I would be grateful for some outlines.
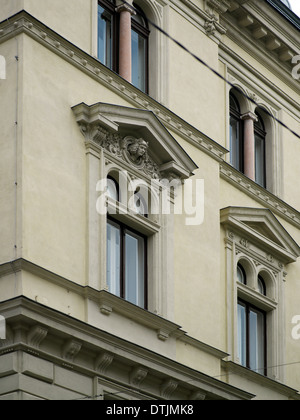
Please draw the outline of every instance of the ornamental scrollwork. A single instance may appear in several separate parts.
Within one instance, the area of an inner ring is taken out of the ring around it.
[[[121,135],[115,133],[111,133],[100,125],[95,126],[91,126],[83,124],[80,128],[82,133],[85,137],[87,142],[93,142],[104,149],[111,154],[118,158],[123,160],[137,169],[142,171],[147,175],[154,179],[161,179],[161,175],[158,166],[149,155],[149,143],[142,138],[138,138],[131,136],[122,137]]]

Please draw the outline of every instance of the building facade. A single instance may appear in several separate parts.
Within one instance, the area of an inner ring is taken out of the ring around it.
[[[0,125],[1,129],[0,188],[1,241],[0,254],[0,398],[4,400],[253,400],[299,400],[300,382],[300,197],[298,184],[300,145],[300,21],[285,2],[278,0],[119,0],[0,0]]]

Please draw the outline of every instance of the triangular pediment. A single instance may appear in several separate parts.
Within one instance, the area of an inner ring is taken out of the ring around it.
[[[158,178],[172,177],[173,176],[182,179],[188,179],[198,167],[155,115],[150,111],[107,104],[99,103],[90,106],[82,103],[72,108],[74,115],[83,135],[84,135],[86,142],[90,142],[103,148],[108,152],[125,161],[132,166],[145,172],[148,176]]]
[[[257,244],[263,249],[277,255],[286,263],[293,262],[300,256],[300,248],[292,237],[269,209],[261,209],[237,207],[229,207],[221,210],[221,223],[228,228],[237,231],[252,242]]]
[[[278,245],[281,246],[283,245],[280,241],[279,239],[271,229],[265,222],[254,222],[244,221],[245,224],[255,231],[259,233],[267,239],[272,241]]]

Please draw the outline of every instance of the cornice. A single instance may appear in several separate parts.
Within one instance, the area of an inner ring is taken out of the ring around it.
[[[111,294],[104,290],[99,291],[88,286],[83,286],[57,274],[49,271],[25,259],[19,259],[14,261],[8,262],[0,265],[0,278],[13,273],[24,271],[28,272],[51,283],[86,299],[89,299],[99,304],[99,311],[103,314],[109,316],[114,312],[118,313],[156,331],[158,340],[167,341],[171,336],[204,352],[220,359],[227,357],[227,353],[208,345],[190,336],[178,325],[153,313],[149,312]]]
[[[243,6],[239,7],[233,11],[222,15],[221,20],[222,25],[227,29],[226,36],[236,42],[252,55],[262,62],[266,63],[268,67],[272,67],[273,72],[280,75],[288,84],[291,84],[291,78],[297,88],[297,82],[292,79],[292,58],[300,53],[299,36],[297,30],[292,31],[290,24],[283,24],[284,19],[274,11],[264,2],[246,2]],[[226,46],[226,37],[221,41],[221,48]]]
[[[254,199],[268,209],[299,229],[300,227],[300,212],[295,209],[267,190],[238,171],[229,164],[223,161],[220,167],[220,176],[235,187]]]
[[[247,400],[252,399],[254,395],[177,362],[162,355],[158,354],[75,319],[62,313],[46,307],[22,296],[0,303],[1,313],[5,316],[9,333],[6,341],[4,340],[0,348],[0,355],[18,351],[22,351],[52,362],[73,371],[107,380],[112,384],[122,387],[128,393],[143,394],[149,398],[162,399],[167,389],[174,384],[178,384],[178,390],[193,399],[200,393],[211,394],[227,399],[240,399]],[[123,382],[124,378],[110,377],[108,370],[112,368],[115,363],[122,363],[131,373],[126,376],[128,382]],[[161,387],[157,387],[155,394],[148,391],[146,385],[148,378],[150,382],[153,377],[157,376],[161,382]],[[19,337],[23,337],[39,334],[36,341],[18,340]],[[44,331],[51,335],[51,346],[40,345],[46,339],[47,335]],[[84,363],[82,363],[81,352],[85,352]],[[23,335],[12,333],[22,329]],[[41,337],[39,332],[40,329],[44,330]],[[143,381],[142,390],[139,384]],[[145,375],[149,371],[152,375]]]
[[[96,59],[67,40],[25,11],[21,11],[0,24],[0,44],[18,35],[24,33],[69,63],[118,95],[136,108],[152,111],[165,127],[175,133],[198,149],[204,152],[216,160],[220,162],[228,150],[191,125],[160,103],[138,89],[102,64]]]

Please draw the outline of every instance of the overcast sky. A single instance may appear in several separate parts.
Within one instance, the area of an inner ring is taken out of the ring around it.
[[[289,0],[291,4],[293,10],[300,18],[300,0]]]

